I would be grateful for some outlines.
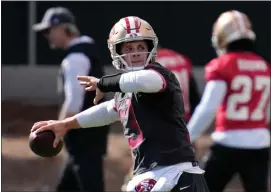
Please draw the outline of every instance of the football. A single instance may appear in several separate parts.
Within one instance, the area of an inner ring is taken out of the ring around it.
[[[53,147],[53,143],[55,138],[55,136],[54,132],[50,130],[45,130],[47,131],[40,132],[36,134],[36,132],[31,132],[29,138],[29,145],[31,150],[37,155],[43,157],[53,157],[59,154],[61,151],[63,147],[63,141],[61,140],[58,144],[56,148]]]

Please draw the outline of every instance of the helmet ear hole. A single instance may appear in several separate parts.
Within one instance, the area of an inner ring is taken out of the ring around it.
[[[116,53],[120,55],[121,55],[121,48],[123,44],[124,43],[119,43],[115,45],[116,47]]]
[[[147,42],[148,52],[151,52],[154,47],[154,45],[152,40],[145,40],[146,44]]]
[[[217,48],[222,48],[222,42],[223,44],[222,38],[218,37],[217,40]]]

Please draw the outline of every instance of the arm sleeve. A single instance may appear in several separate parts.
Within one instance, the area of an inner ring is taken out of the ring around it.
[[[164,87],[166,83],[164,78],[163,77],[160,73],[153,70],[141,70],[139,71],[135,71],[126,73],[102,77],[98,84],[98,88],[103,92],[125,92],[123,93],[132,92],[138,92],[153,93],[161,91]]]
[[[201,134],[204,131],[209,127],[213,120],[217,109],[222,102],[224,98],[227,91],[227,87],[225,82],[223,81],[217,81],[213,80],[213,81],[208,82],[204,91],[203,96],[201,100],[199,105],[196,107],[195,111],[188,124],[187,127],[190,134],[191,142],[192,142],[198,138]]]
[[[107,125],[119,120],[119,118],[118,114],[115,109],[115,102],[113,98],[112,100],[104,102],[98,105],[96,105],[76,115],[75,116],[75,117],[82,128],[86,128],[97,127]]]
[[[64,80],[65,78],[64,85],[65,99],[64,104],[67,109],[67,111],[72,113],[76,113],[80,112],[80,110],[83,104],[85,89],[84,91],[84,86],[82,86],[78,83],[77,78],[78,75],[87,75],[90,69],[91,65],[90,61],[89,60],[85,55],[81,54],[74,53],[69,56],[63,61],[62,66],[64,74]]]
[[[162,90],[164,85],[164,79],[161,74],[153,70],[140,70],[142,71],[138,71],[127,73],[122,75],[120,79],[120,88],[122,92],[140,92],[151,93],[158,92]]]

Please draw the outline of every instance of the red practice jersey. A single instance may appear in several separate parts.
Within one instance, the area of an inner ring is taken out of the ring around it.
[[[177,78],[180,84],[183,95],[184,104],[185,112],[185,117],[187,121],[190,118],[191,114],[190,115],[191,109],[189,99],[189,83],[191,75],[192,70],[191,61],[186,57],[174,51],[169,49],[162,48],[158,50],[157,57],[157,62],[167,68],[176,75]]]
[[[206,81],[217,80],[225,81],[227,85],[227,92],[223,101],[219,107],[216,114],[216,131],[224,131],[236,129],[248,129],[267,128],[267,108],[270,103],[270,65],[262,57],[250,52],[230,52],[209,62],[205,69],[205,77]]]

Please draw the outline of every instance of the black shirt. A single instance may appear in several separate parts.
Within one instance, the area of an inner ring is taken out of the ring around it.
[[[134,160],[134,174],[140,174],[158,165],[164,166],[176,164],[182,162],[191,162],[195,161],[194,151],[189,139],[189,134],[185,124],[184,113],[184,105],[182,97],[182,93],[178,81],[173,73],[159,64],[157,62],[153,64],[149,64],[145,69],[151,69],[156,71],[162,75],[165,80],[166,86],[160,93],[116,93],[115,96],[116,109],[119,114],[121,122],[124,128],[124,133],[133,152]]]
[[[65,135],[64,139],[67,149],[69,153],[75,155],[80,154],[91,153],[91,151],[101,151],[104,153],[106,149],[106,136],[110,127],[106,126],[103,128],[98,127],[96,128],[75,130],[71,130]],[[101,77],[104,75],[103,70],[103,66],[99,62],[98,58],[96,54],[96,48],[94,42],[88,40],[87,36],[82,36],[75,39],[75,43],[70,46],[66,51],[64,60],[68,58],[73,54],[82,54],[88,58],[90,65],[87,72],[84,73],[90,76]],[[73,98],[76,99],[83,99],[82,105],[79,112],[87,109],[93,106],[93,100],[96,94],[95,92],[84,91],[86,90],[82,89],[83,93],[83,98]],[[60,94],[61,100],[60,105],[63,105],[64,100],[65,102],[64,86],[66,79],[64,74],[63,64],[60,70],[59,77],[61,84],[60,89],[61,87]],[[73,67],[80,67],[80,60],[79,60],[72,63]],[[76,81],[77,85],[81,86],[75,76],[72,81]],[[73,91],[79,91],[77,90],[70,90]],[[82,75],[81,73],[76,75]],[[65,90],[66,92],[69,90]],[[99,101],[102,102],[103,100]]]

